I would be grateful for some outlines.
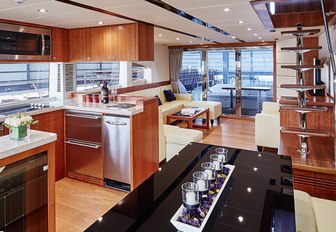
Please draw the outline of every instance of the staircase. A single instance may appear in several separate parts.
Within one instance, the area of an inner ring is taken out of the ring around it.
[[[289,47],[281,48],[281,50],[295,52],[296,54],[296,65],[282,65],[281,68],[292,69],[296,71],[296,84],[283,84],[279,87],[297,91],[298,99],[297,106],[287,105],[280,105],[281,109],[291,110],[296,111],[299,115],[299,127],[295,128],[291,127],[281,127],[281,133],[292,134],[297,134],[300,138],[300,145],[299,152],[302,158],[306,158],[309,153],[308,148],[308,142],[307,138],[313,136],[325,137],[329,137],[330,133],[327,131],[316,130],[308,129],[307,125],[306,114],[313,112],[326,112],[328,107],[307,106],[306,96],[306,92],[310,90],[323,89],[327,87],[324,85],[316,85],[306,84],[305,77],[305,72],[312,69],[318,69],[324,67],[321,65],[304,65],[304,53],[310,51],[314,50],[318,50],[322,48],[321,46],[314,47],[310,46],[305,47],[303,41],[303,37],[316,34],[320,32],[320,29],[307,30],[303,30],[303,25],[297,25],[297,30],[291,31],[284,31],[280,34],[289,34],[296,37],[296,47]]]

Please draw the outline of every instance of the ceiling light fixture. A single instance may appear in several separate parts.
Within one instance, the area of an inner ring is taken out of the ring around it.
[[[224,8],[223,12],[224,10],[224,12],[228,12],[232,10],[229,8]]]
[[[177,37],[176,39],[177,41],[181,39]]]
[[[193,41],[190,41],[190,43],[193,43]]]
[[[256,36],[259,34],[255,33],[252,35]]]
[[[253,29],[251,28],[247,28],[247,31],[251,31]]]
[[[239,24],[243,24],[245,22],[243,20],[239,20],[238,22]]]
[[[265,42],[265,40],[260,41],[263,42]]]
[[[263,39],[261,38],[263,37],[258,37],[259,40]]]
[[[46,13],[48,11],[45,9],[39,9],[38,12],[42,13]]]
[[[162,37],[162,34],[158,34],[159,37]]]
[[[102,25],[105,24],[101,21],[98,21],[97,23],[98,25]]]
[[[269,7],[270,12],[273,16],[275,13],[275,3],[274,2],[270,2]]]
[[[25,0],[15,0],[16,3],[20,4],[24,3]]]

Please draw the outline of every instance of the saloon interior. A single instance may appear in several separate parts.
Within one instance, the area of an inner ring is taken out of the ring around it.
[[[0,8],[0,231],[10,232],[29,231],[146,231],[150,230],[171,231],[334,231],[333,221],[336,214],[336,183],[335,98],[336,0],[330,0],[115,0],[111,1],[67,0],[2,0]],[[217,148],[225,148],[224,160],[230,172],[225,173],[226,181],[213,204],[206,212],[211,212],[200,219],[200,228],[185,227],[174,214],[182,202],[187,209],[188,196],[180,193],[182,184],[187,177],[192,180],[192,170],[211,154],[221,152]],[[13,140],[14,128],[7,119],[22,114],[31,115],[38,123],[30,125],[23,140]],[[104,93],[103,82],[108,88]]]

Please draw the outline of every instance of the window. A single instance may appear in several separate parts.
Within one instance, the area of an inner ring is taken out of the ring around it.
[[[132,81],[140,80],[145,78],[145,70],[148,68],[144,66],[136,63],[132,63]]]
[[[77,77],[76,81],[77,87],[77,91],[82,91],[91,89],[100,88],[102,81],[106,81],[109,86],[114,85],[119,85],[119,62],[87,62],[85,63],[77,63]]]
[[[13,102],[37,98],[48,97],[49,95],[49,63],[15,63],[11,64],[0,64],[0,103]]]

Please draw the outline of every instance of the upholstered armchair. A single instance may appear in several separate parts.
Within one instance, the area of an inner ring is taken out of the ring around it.
[[[280,140],[280,119],[279,104],[276,102],[263,102],[263,109],[261,113],[256,114],[255,119],[255,143],[259,151],[261,151],[262,147],[279,148]]]

